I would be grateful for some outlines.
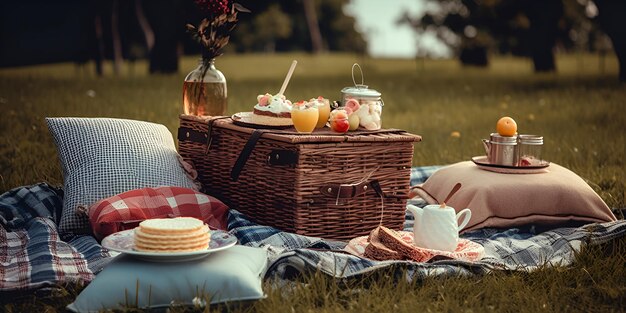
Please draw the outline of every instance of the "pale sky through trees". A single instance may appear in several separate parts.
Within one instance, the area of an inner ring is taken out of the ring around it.
[[[416,15],[421,13],[423,9],[423,4],[421,0],[352,0],[349,6],[345,8],[346,12],[357,19],[357,29],[362,32],[368,41],[368,50],[369,54],[375,57],[388,57],[411,58],[415,57],[416,53],[416,36],[413,30],[407,25],[398,25],[397,21],[406,10],[412,15]],[[450,54],[449,50],[433,36],[428,36],[421,37],[420,48],[427,49],[432,56],[448,57]]]

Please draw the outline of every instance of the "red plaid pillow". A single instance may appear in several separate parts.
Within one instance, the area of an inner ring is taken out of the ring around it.
[[[145,188],[128,191],[99,201],[89,208],[89,219],[94,234],[99,240],[113,233],[137,227],[140,222],[147,219],[185,216],[201,219],[213,229],[226,229],[226,215],[228,207],[219,200],[215,198],[188,188],[176,187],[160,187],[156,188]]]

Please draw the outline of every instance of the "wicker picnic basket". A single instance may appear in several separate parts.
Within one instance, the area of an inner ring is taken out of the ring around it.
[[[360,131],[338,134],[327,129],[317,130],[311,134],[299,134],[293,129],[282,130],[256,129],[237,125],[228,117],[203,118],[181,114],[178,136],[180,153],[184,160],[193,165],[205,192],[220,199],[231,208],[236,209],[260,224],[272,226],[282,230],[304,235],[340,240],[348,240],[357,236],[365,235],[380,224],[396,230],[402,229],[408,195],[414,142],[420,141],[421,137],[401,130],[385,129],[374,131]]]

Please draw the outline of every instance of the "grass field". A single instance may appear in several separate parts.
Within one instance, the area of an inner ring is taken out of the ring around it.
[[[493,132],[498,118],[507,115],[516,119],[520,132],[544,135],[544,158],[576,171],[613,208],[625,208],[626,170],[624,163],[626,147],[626,87],[617,82],[617,60],[613,57],[607,57],[604,72],[600,72],[598,57],[590,55],[562,55],[558,57],[558,74],[535,74],[527,59],[495,58],[488,69],[463,68],[455,60],[384,60],[337,54],[314,56],[302,54],[283,55],[229,55],[218,58],[217,65],[228,79],[229,113],[249,111],[260,93],[277,93],[292,58],[300,61],[286,93],[293,100],[306,99],[320,95],[339,100],[341,88],[352,85],[350,70],[354,62],[361,63],[366,84],[382,92],[384,100],[383,127],[400,128],[423,136],[423,142],[416,144],[413,164],[417,166],[454,163],[485,153],[480,140]],[[338,312],[385,311],[494,311],[557,312],[622,311],[626,306],[626,242],[622,240],[606,247],[583,251],[574,268],[547,268],[531,274],[501,273],[481,278],[459,278],[393,285],[384,275],[368,281],[368,288],[359,285],[341,286],[324,277],[310,277],[308,287],[288,291],[269,291],[269,298],[254,305],[251,309],[261,312],[306,311]],[[194,69],[197,59],[184,58],[178,75],[146,76],[146,63],[139,62],[116,77],[108,70],[102,78],[93,77],[91,68],[76,69],[73,64],[64,64],[0,70],[0,192],[23,185],[46,181],[54,185],[62,185],[62,175],[54,146],[44,122],[46,116],[75,116],[131,118],[165,124],[175,135],[178,125],[178,116],[182,111],[182,81],[186,72]],[[52,306],[62,307],[63,301],[71,301],[72,293],[65,298],[59,296]]]

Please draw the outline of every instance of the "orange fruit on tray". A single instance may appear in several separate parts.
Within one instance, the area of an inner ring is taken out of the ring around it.
[[[499,119],[496,125],[496,129],[499,135],[504,136],[510,137],[515,135],[517,131],[517,125],[515,121],[510,117],[506,116]]]

